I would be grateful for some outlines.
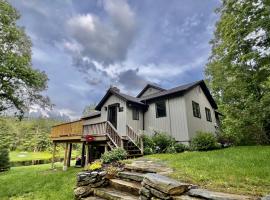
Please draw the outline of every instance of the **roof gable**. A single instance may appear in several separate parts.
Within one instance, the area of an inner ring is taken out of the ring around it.
[[[149,89],[152,88],[160,92],[163,91],[164,91],[166,90],[158,86],[151,84],[147,84],[143,89],[136,97],[138,98],[142,97],[145,92]]]
[[[145,97],[141,97],[140,100],[145,102],[159,98],[159,99],[162,98],[172,97],[176,95],[182,95],[186,92],[199,85],[202,89],[211,105],[214,109],[217,109],[217,105],[205,83],[203,80],[201,80],[195,82],[183,85],[167,90],[154,94]]]
[[[100,111],[102,107],[111,95],[114,95],[125,101],[129,103],[139,105],[137,106],[147,107],[147,105],[146,105],[142,102],[141,102],[139,98],[133,97],[129,95],[122,93],[117,89],[115,88],[109,88],[111,89],[107,90],[106,94],[104,96],[98,104],[95,109]]]

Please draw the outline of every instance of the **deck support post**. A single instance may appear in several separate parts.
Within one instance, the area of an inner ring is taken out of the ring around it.
[[[56,146],[56,142],[53,142],[53,150],[52,154],[53,152],[52,159],[51,169],[54,169],[55,166],[54,165],[55,160]]]
[[[93,145],[90,144],[89,147],[88,151],[89,155],[89,162],[90,164],[93,160]]]
[[[68,152],[67,163],[67,167],[70,167],[71,156],[72,152],[72,143],[69,143],[68,148]]]
[[[108,145],[106,143],[104,147],[105,147],[104,153],[105,152],[109,151],[108,150]]]
[[[85,162],[85,166],[86,168],[89,162],[89,146],[87,142],[86,147],[86,157]]]
[[[83,142],[82,145],[81,160],[81,167],[84,167],[85,163],[85,142]]]
[[[64,160],[63,171],[66,171],[67,169],[67,163],[68,149],[68,141],[65,146],[65,151]]]

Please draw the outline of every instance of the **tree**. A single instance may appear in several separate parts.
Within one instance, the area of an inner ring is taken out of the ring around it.
[[[7,121],[7,120],[0,118],[0,139],[1,137],[0,144],[0,172],[3,171],[7,170],[10,168],[9,157],[9,147],[11,139],[10,126],[10,125]]]
[[[220,111],[225,115],[223,122],[223,130],[224,134],[234,139],[236,143],[246,144],[255,143],[269,143],[270,139],[270,58],[270,0],[223,0],[221,6],[218,10],[221,19],[217,22],[214,38],[211,42],[212,46],[212,54],[206,67],[206,74],[210,88],[212,89],[214,96],[218,103]]]
[[[48,97],[45,97],[40,93],[47,88],[47,83],[48,79],[45,73],[32,68],[31,59],[31,42],[21,27],[17,26],[16,22],[20,17],[17,11],[5,0],[0,0],[0,114],[7,111],[11,112],[11,111],[21,117],[29,107],[30,105],[37,104],[44,106],[49,106],[49,101]]]

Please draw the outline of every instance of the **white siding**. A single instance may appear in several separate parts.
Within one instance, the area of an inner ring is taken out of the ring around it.
[[[215,133],[215,125],[216,121],[214,113],[214,110],[210,104],[203,91],[199,85],[191,90],[186,94],[185,95],[186,106],[186,110],[188,121],[188,130],[190,139],[195,136],[196,132],[199,131],[210,132]],[[199,103],[200,107],[201,118],[194,117],[193,114],[192,101]],[[211,114],[212,122],[207,121],[206,118],[205,107],[209,108],[211,112]]]
[[[140,109],[139,114],[139,120],[133,120],[132,111],[132,107],[127,107],[127,125],[128,125],[137,133],[141,132],[143,129],[143,113]]]
[[[112,94],[102,107],[101,110],[101,121],[107,121],[108,110],[109,109],[105,110],[105,106],[107,106],[116,103],[120,103],[120,107],[123,107],[123,111],[121,112],[120,113],[118,108],[117,111],[117,129],[118,133],[122,136],[126,135],[126,107],[126,102],[123,100]]]
[[[154,131],[165,132],[172,136],[173,137],[178,141],[182,141],[184,142],[188,140],[188,134],[187,123],[185,107],[185,101],[183,97],[178,97],[174,98],[165,100],[166,102],[166,117],[156,118],[156,112],[155,103],[151,103],[148,110],[145,114],[145,132],[151,134],[155,133],[154,132]]]
[[[161,91],[155,88],[149,87],[141,96],[141,97],[150,96],[148,95],[154,94],[159,92]]]

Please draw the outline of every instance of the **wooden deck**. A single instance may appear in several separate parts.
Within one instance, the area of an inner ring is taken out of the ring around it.
[[[81,138],[83,135],[83,125],[82,120],[77,120],[79,121],[76,121],[60,124],[52,127],[51,134],[51,138],[53,141],[60,140],[68,140],[81,139]]]

